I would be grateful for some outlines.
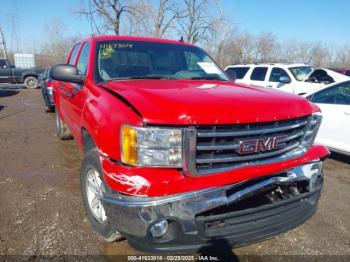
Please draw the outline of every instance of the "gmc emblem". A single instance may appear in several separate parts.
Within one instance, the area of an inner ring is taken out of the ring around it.
[[[262,152],[268,151],[276,149],[281,148],[284,146],[283,142],[285,142],[285,140],[286,136],[281,136],[279,137],[270,137],[266,139],[267,140],[260,138],[262,139],[247,140],[239,141],[239,147],[237,151],[240,154],[246,154]]]

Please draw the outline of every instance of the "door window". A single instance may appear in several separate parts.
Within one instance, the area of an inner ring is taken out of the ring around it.
[[[4,60],[0,60],[0,69],[6,69],[7,67],[6,61]]]
[[[314,94],[311,98],[312,103],[332,104],[345,105],[350,105],[350,80],[349,82],[345,82],[331,87]]]
[[[230,76],[236,79],[243,79],[247,72],[248,72],[249,68],[250,67],[230,67],[232,68],[228,68],[226,71]]]
[[[274,67],[272,70],[270,75],[269,82],[280,82],[280,77],[288,77],[290,80],[290,78],[286,71],[281,68]]]
[[[88,61],[89,51],[89,44],[85,42],[80,53],[80,55],[77,63],[77,67],[79,74],[85,75],[87,70]]]
[[[78,49],[79,51],[80,43],[79,43],[74,46],[69,59],[68,64],[73,65],[74,65],[75,59],[77,55]]]
[[[265,67],[256,67],[253,71],[251,75],[251,80],[260,81],[264,81],[266,76],[267,70],[269,68]]]

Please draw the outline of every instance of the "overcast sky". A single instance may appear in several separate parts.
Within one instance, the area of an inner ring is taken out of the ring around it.
[[[350,5],[350,1],[346,0],[233,0],[223,0],[224,9],[232,20],[241,30],[256,34],[263,32],[272,32],[278,39],[287,41],[291,39],[306,41],[321,41],[332,44],[350,44],[350,21],[349,17]],[[67,35],[75,35],[78,33],[82,35],[88,35],[90,32],[90,25],[88,21],[72,12],[73,9],[78,7],[82,0],[0,0],[0,22],[5,32],[5,35],[9,49],[17,47],[28,52],[32,52],[35,46],[39,47],[42,40],[47,35],[44,31],[44,27],[50,20],[54,16],[61,18],[67,27]],[[17,40],[12,33],[14,28],[16,32]],[[15,28],[12,27],[12,20],[15,20]]]

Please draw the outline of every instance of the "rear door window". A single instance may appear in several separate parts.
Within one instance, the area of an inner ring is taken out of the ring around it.
[[[265,79],[268,68],[266,67],[256,67],[253,71],[251,75],[251,78],[249,79],[256,81],[264,81]]]
[[[243,79],[247,72],[248,72],[249,68],[250,67],[231,67],[233,68],[229,68],[225,71],[233,78],[238,79]]]
[[[80,53],[79,60],[78,58],[77,64],[77,68],[79,73],[85,75],[87,70],[88,61],[89,51],[89,44],[85,42]]]
[[[75,59],[77,55],[80,45],[80,43],[76,44],[73,48],[68,62],[69,63],[67,64],[74,65]]]

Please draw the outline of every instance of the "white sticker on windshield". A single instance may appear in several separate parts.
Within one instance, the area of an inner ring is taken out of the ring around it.
[[[197,64],[206,72],[204,73],[211,74],[220,74],[218,75],[222,74],[218,67],[213,63],[209,62],[198,62]]]

